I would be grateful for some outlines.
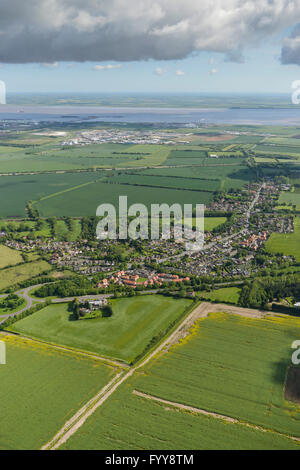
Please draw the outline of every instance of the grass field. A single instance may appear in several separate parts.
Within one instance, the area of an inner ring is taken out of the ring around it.
[[[12,336],[1,337],[1,340],[5,340],[7,351],[7,365],[0,365],[0,400],[2,404],[1,417],[0,450],[38,449],[50,439],[58,430],[76,411],[99,391],[114,375],[115,371],[110,368],[90,359],[78,357],[74,354],[67,354],[55,351],[52,347],[38,346],[30,341],[23,340]]]
[[[142,353],[153,337],[164,331],[175,320],[180,317],[187,307],[191,305],[192,301],[187,299],[175,299],[167,297],[152,295],[112,300],[113,316],[110,318],[101,318],[93,320],[77,321],[72,321],[72,315],[68,310],[68,304],[51,305],[12,325],[9,330],[47,341],[97,353],[109,357],[120,359],[127,362],[133,361],[138,355]]]
[[[4,268],[4,267],[17,264],[23,262],[23,257],[22,259],[21,253],[16,250],[10,249],[10,248],[3,245],[0,245],[0,269]]]
[[[280,195],[279,200],[279,204],[284,203],[288,204],[295,205],[297,210],[300,210],[300,192],[295,192],[282,192]]]
[[[265,320],[252,319],[219,313],[215,313],[200,321],[188,340],[184,340],[182,345],[174,347],[168,355],[164,355],[146,368],[144,374],[140,374],[133,384],[136,389],[155,396],[236,418],[242,421],[295,436],[300,436],[300,407],[284,401],[284,384],[286,371],[291,359],[291,342],[300,336],[300,319],[293,317],[270,317]]]
[[[285,375],[291,356],[291,342],[300,335],[300,320],[293,318],[270,318],[266,320],[255,320],[220,313],[201,320],[190,336],[172,348],[167,354],[159,355],[135,375],[125,384],[63,445],[61,449],[93,449],[97,450],[142,449],[300,449],[300,444],[276,433],[300,436],[300,407],[284,401],[283,391]],[[240,423],[233,423],[181,409],[133,395],[134,389],[176,403],[180,403],[238,419]],[[245,426],[241,423],[249,423],[252,427]],[[269,431],[263,432],[257,425]]]
[[[45,261],[41,260],[31,262],[27,263],[17,266],[4,269],[0,271],[0,290],[2,290],[36,276],[44,272],[50,271],[53,267]]]
[[[204,217],[204,228],[206,232],[208,232],[226,222],[227,218],[225,217]],[[184,221],[188,226],[195,226],[196,224],[196,219],[195,217],[191,218],[186,217]]]
[[[229,287],[225,288],[221,288],[210,292],[201,292],[201,297],[203,297],[209,300],[213,301],[237,304],[239,299],[240,289],[236,287]]]
[[[289,255],[294,256],[297,261],[300,261],[300,217],[296,217],[294,221],[294,232],[286,234],[276,233],[272,233],[266,244],[266,248],[269,252],[274,253],[282,253],[285,255]]]

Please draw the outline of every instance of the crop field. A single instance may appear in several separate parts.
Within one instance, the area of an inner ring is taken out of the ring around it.
[[[272,233],[266,244],[266,248],[269,252],[276,253],[282,253],[286,255],[294,256],[297,261],[300,261],[300,253],[299,249],[300,243],[300,217],[296,217],[294,221],[294,232],[285,234],[279,233]]]
[[[68,346],[87,351],[91,351],[107,357],[117,358],[129,363],[142,353],[153,337],[163,333],[170,324],[179,318],[192,303],[190,299],[175,299],[157,295],[128,298],[112,300],[113,316],[109,318],[101,318],[90,320],[73,321],[72,313],[68,312],[68,304],[51,305],[12,325],[9,330],[28,336],[59,344]]]
[[[172,177],[195,178],[203,180],[204,184],[211,184],[213,185],[219,182],[219,189],[227,190],[231,188],[240,188],[250,181],[255,180],[255,173],[250,169],[245,166],[232,164],[222,165],[214,165],[210,159],[209,163],[204,166],[194,166],[178,168],[151,168],[146,170],[142,170],[140,174],[158,176],[162,177],[165,176]]]
[[[110,203],[117,207],[119,203],[119,196],[128,196],[128,205],[136,203],[143,203],[148,207],[153,203],[161,204],[163,202],[169,204],[177,203],[182,204],[205,204],[210,201],[212,197],[212,193],[207,192],[159,188],[143,187],[128,185],[103,183],[103,182],[93,183],[43,199],[33,206],[38,209],[41,216],[45,217],[52,216],[71,216],[75,217],[79,216],[96,215],[96,210],[99,205],[105,203]]]
[[[11,336],[0,336],[1,340],[5,340],[7,351],[7,364],[0,367],[0,400],[2,404],[1,419],[0,450],[7,450],[38,449],[50,439],[57,431],[77,410],[97,393],[115,374],[114,370],[97,361],[58,351],[51,347],[38,345],[29,340],[22,339]]]
[[[102,144],[93,144],[83,147],[66,147],[49,143],[43,145],[39,145],[35,142],[35,146],[19,147],[14,147],[4,146],[0,147],[0,161],[1,171],[5,173],[39,172],[83,169],[94,168],[116,167],[128,166],[135,166],[140,162],[146,165],[159,164],[165,160],[170,150],[167,146],[150,145]]]
[[[0,181],[0,199],[5,200],[5,204],[1,204],[0,217],[24,217],[26,214],[25,210],[26,204],[30,200],[34,201],[47,196],[65,191],[73,187],[87,184],[99,179],[103,174],[100,172],[94,172],[84,172],[57,174],[24,175],[14,176],[1,176]]]
[[[190,336],[164,354],[158,356],[118,389],[60,449],[102,450],[143,449],[149,450],[166,449],[299,449],[299,444],[286,436],[300,436],[300,409],[295,405],[285,401],[283,391],[286,370],[290,362],[290,345],[293,338],[300,335],[300,319],[282,317],[259,320],[218,313],[203,319],[191,331]],[[199,412],[183,409],[181,404],[197,408]],[[220,417],[204,415],[206,412],[218,413]],[[227,422],[225,417],[234,418],[235,422]],[[146,396],[137,396],[135,391],[146,394]]]
[[[45,261],[41,260],[35,261],[23,264],[14,267],[10,267],[0,270],[0,291],[18,283],[24,282],[26,280],[39,275],[40,274],[51,270],[52,266]]]
[[[236,287],[228,287],[226,288],[222,288],[209,292],[201,292],[201,297],[203,297],[211,301],[214,301],[228,303],[237,304],[239,299],[240,289]]]
[[[229,449],[296,449],[300,447],[287,438],[253,429],[237,424],[232,425],[217,419],[193,413],[185,412],[153,401],[138,397],[132,394],[133,389],[132,385],[124,385],[88,419],[84,425],[59,449],[64,450],[155,450],[159,449],[166,450],[183,450],[196,449],[200,450]]]
[[[174,402],[192,406],[212,412],[235,418],[241,421],[290,435],[300,437],[300,408],[284,400],[284,389],[285,375],[291,359],[291,342],[300,335],[300,319],[295,317],[269,317],[265,319],[255,319],[219,313],[214,313],[199,321],[198,326],[193,328],[191,336],[183,341],[181,345],[174,346],[167,355],[163,355],[144,368],[144,374],[140,374],[133,382],[134,388],[145,393]],[[238,441],[234,444],[238,446]]]
[[[10,248],[3,245],[0,245],[0,269],[5,268],[3,267],[15,265],[23,262],[23,259],[20,253],[16,250],[10,249]]]
[[[288,146],[284,145],[268,144],[260,144],[255,146],[254,150],[255,152],[272,153],[280,155],[281,154],[292,154],[299,155],[300,157],[300,146]]]
[[[203,164],[207,156],[206,152],[200,149],[196,151],[190,149],[186,150],[171,150],[171,151],[167,159],[164,161],[164,165],[187,165],[194,164],[199,165]]]
[[[217,190],[220,185],[220,181],[210,180],[205,180],[176,177],[160,176],[155,176],[139,174],[127,174],[110,177],[108,181],[112,183],[126,184],[146,186],[154,187],[158,187],[178,189],[186,189],[212,192]]]

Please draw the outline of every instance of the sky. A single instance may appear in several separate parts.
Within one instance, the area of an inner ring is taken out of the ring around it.
[[[8,92],[182,92],[290,93],[292,82],[300,79],[300,0],[88,0],[0,0],[0,80],[5,81]]]

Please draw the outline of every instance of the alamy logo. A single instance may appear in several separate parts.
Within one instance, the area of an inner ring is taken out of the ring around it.
[[[5,365],[6,363],[6,344],[2,341],[0,341],[0,365]]]
[[[297,340],[293,342],[291,348],[296,350],[294,352],[292,355],[292,359],[291,359],[293,364],[295,365],[299,365],[300,363],[300,340]]]
[[[182,209],[181,204],[175,203],[170,206],[166,203],[158,204],[151,204],[150,219],[148,209],[144,204],[137,203],[128,207],[127,200],[127,196],[119,196],[119,200],[118,217],[116,208],[111,204],[102,204],[97,208],[96,215],[101,218],[97,226],[96,233],[97,239],[104,240],[114,240],[118,239],[123,240],[129,239],[134,240],[140,239],[145,240],[168,240],[172,238],[178,241],[184,241],[186,250],[189,251],[198,251],[203,248],[204,238],[204,204],[196,204],[194,211],[192,204],[184,204]]]
[[[6,103],[6,86],[5,82],[0,80],[0,104],[5,105]]]

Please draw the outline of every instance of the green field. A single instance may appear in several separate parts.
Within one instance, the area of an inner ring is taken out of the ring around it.
[[[252,319],[220,313],[215,313],[200,321],[189,340],[182,345],[173,348],[168,355],[164,355],[145,369],[145,374],[140,376],[135,380],[134,387],[140,391],[176,402],[182,403],[235,418],[250,423],[291,435],[300,436],[300,407],[284,401],[284,387],[285,375],[291,359],[291,342],[300,336],[300,319],[293,317],[270,317],[265,320]]]
[[[23,264],[13,267],[2,269],[0,272],[0,290],[2,290],[36,276],[44,272],[50,271],[53,267],[45,261],[41,260],[35,261]]]
[[[297,261],[300,261],[300,217],[296,217],[294,221],[294,232],[285,234],[279,233],[272,233],[266,244],[266,248],[269,252],[274,253],[282,253],[286,255],[294,256]]]
[[[24,175],[14,176],[1,176],[0,183],[0,200],[5,200],[5,204],[1,204],[0,217],[23,217],[26,215],[25,208],[28,201],[38,200],[43,197],[62,192],[74,187],[87,184],[101,178],[102,172],[92,172],[84,172],[57,174]]]
[[[60,449],[65,450],[155,450],[159,449],[166,450],[189,450],[194,449],[201,450],[230,449],[234,450],[239,449],[255,450],[260,449],[298,449],[299,447],[289,439],[272,434],[250,429],[238,424],[231,425],[220,420],[177,410],[169,406],[164,405],[132,395],[132,386],[124,385],[106,402],[94,414]]]
[[[121,184],[113,184],[97,182],[69,191],[63,192],[57,195],[51,197],[45,198],[34,205],[42,216],[46,217],[51,216],[91,216],[96,215],[97,208],[100,204],[107,203],[112,203],[117,209],[119,204],[119,196],[128,196],[128,206],[135,203],[140,203],[145,204],[148,208],[153,203],[161,204],[163,202],[169,204],[177,203],[182,204],[207,204],[212,198],[212,193],[206,192],[160,188],[142,187],[129,185]]]
[[[31,140],[32,145],[26,145],[20,147],[0,146],[0,161],[1,171],[7,173],[62,171],[69,170],[67,171],[95,168],[112,168],[125,166],[154,165],[161,164],[167,157],[170,151],[170,147],[159,145],[137,145],[115,144],[92,144],[85,146],[61,146],[46,140],[40,142]]]
[[[225,217],[204,217],[204,229],[207,233],[208,232],[221,225],[226,222],[227,218]],[[196,219],[195,217],[191,218],[186,217],[183,222],[184,222],[189,226],[195,226],[196,224]]]
[[[234,162],[234,159],[225,159],[228,161],[232,160],[232,163],[226,164],[224,163],[224,159],[217,160],[223,164],[216,164],[214,159],[206,159],[206,163],[201,166],[197,166],[193,165],[185,167],[161,168],[150,168],[142,171],[138,174],[157,176],[161,177],[165,176],[178,178],[193,179],[200,179],[199,184],[201,188],[201,184],[208,185],[212,188],[218,183],[218,189],[227,190],[231,188],[240,188],[246,184],[246,183],[255,179],[255,175],[253,171],[247,167]]]
[[[115,176],[108,179],[108,182],[114,183],[134,185],[143,186],[147,186],[167,188],[180,189],[187,189],[201,191],[207,191],[212,192],[217,190],[220,185],[220,181],[210,180],[205,180],[186,178],[161,176],[157,176],[145,175],[137,173],[138,174],[127,174]]]
[[[279,204],[285,203],[288,204],[294,205],[296,206],[296,210],[300,210],[300,192],[297,187],[297,190],[293,192],[282,192],[280,195],[279,200]]]
[[[209,300],[213,301],[237,304],[239,299],[240,289],[236,287],[229,287],[225,288],[221,288],[210,292],[201,292],[201,297],[203,297]]]
[[[0,245],[0,269],[5,268],[3,267],[15,265],[23,262],[23,257],[22,259],[21,253],[16,250],[10,249],[10,248],[3,245]]]
[[[12,325],[9,330],[47,341],[76,348],[87,351],[91,351],[105,356],[120,359],[126,362],[131,362],[142,353],[153,337],[165,331],[168,326],[182,315],[186,308],[192,304],[192,300],[184,299],[175,299],[156,295],[148,296],[149,295],[130,298],[112,300],[113,316],[109,318],[101,318],[93,320],[73,321],[72,315],[68,310],[68,304],[51,305]]]
[[[30,341],[23,340],[13,337],[0,337],[5,340],[7,348],[7,365],[0,365],[0,400],[2,404],[1,419],[0,450],[38,449],[52,438],[64,423],[82,406],[91,398],[113,377],[115,370],[103,365],[98,361],[56,351],[52,347],[38,346]]]
[[[136,374],[125,384],[63,445],[61,449],[93,449],[97,450],[144,449],[300,449],[300,444],[278,433],[300,437],[300,407],[284,401],[283,390],[286,370],[290,362],[291,352],[290,346],[293,339],[298,338],[300,333],[300,320],[293,318],[270,318],[266,320],[256,320],[219,313],[200,320],[197,328],[193,328],[191,335],[166,353],[159,356]],[[239,419],[239,423],[229,423],[222,420],[187,411],[134,395],[134,389],[158,398]],[[258,425],[268,431],[259,430]]]

